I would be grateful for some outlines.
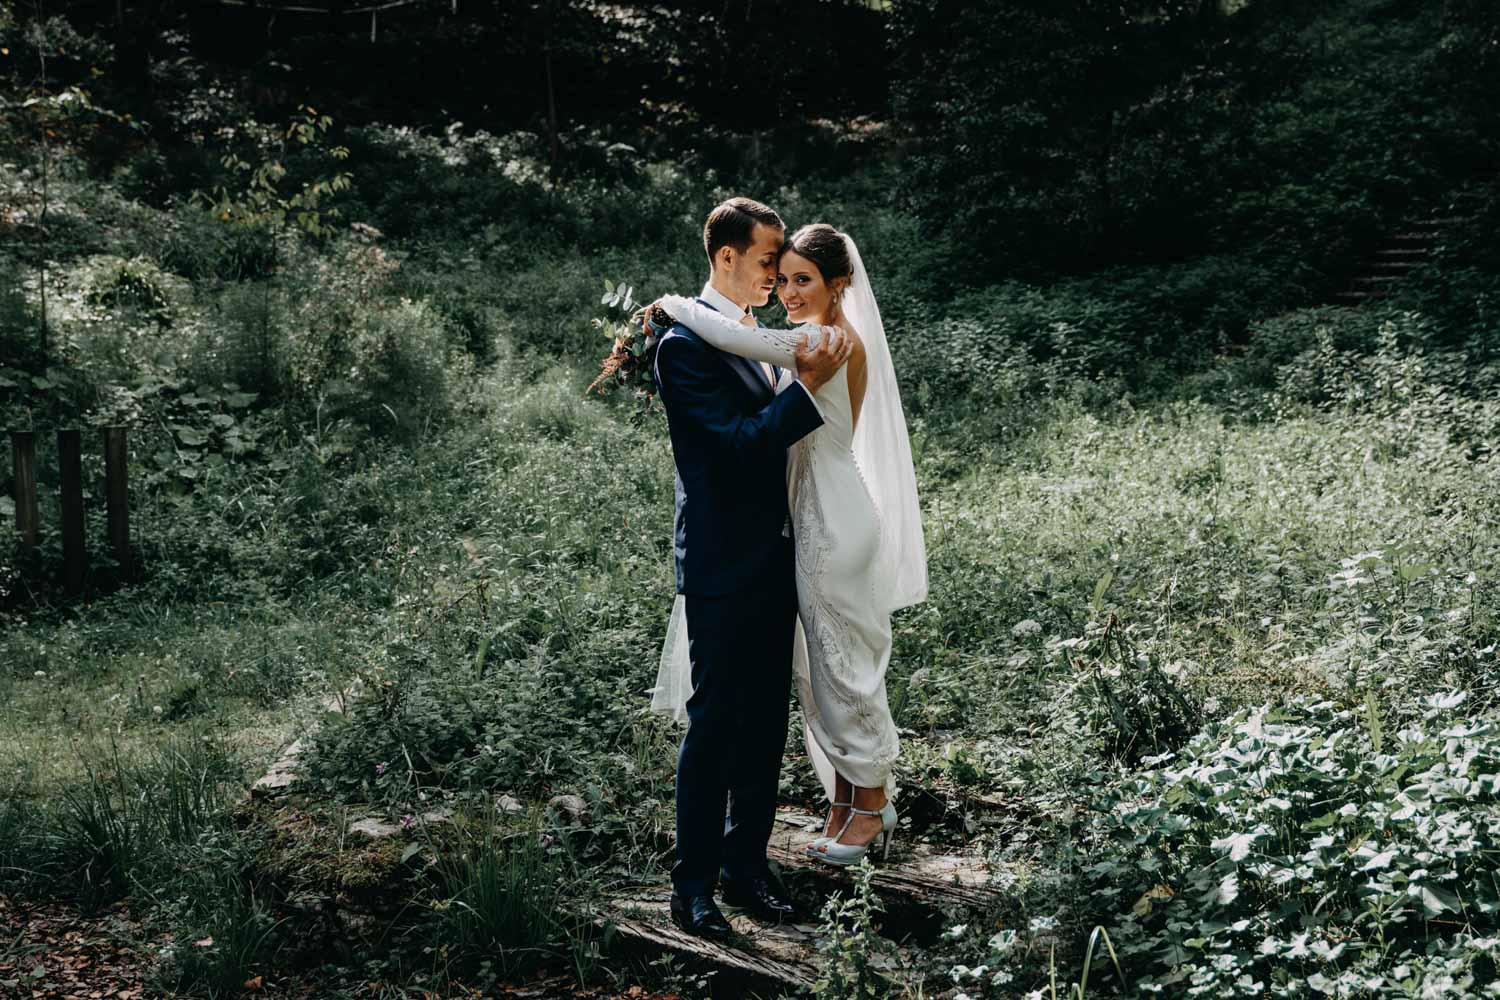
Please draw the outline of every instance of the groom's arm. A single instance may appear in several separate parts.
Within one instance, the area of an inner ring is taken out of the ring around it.
[[[738,412],[719,381],[709,374],[709,365],[723,362],[707,353],[706,349],[682,336],[667,336],[658,346],[656,358],[659,392],[670,417],[690,422],[728,454],[770,450],[784,450],[823,424],[823,419],[808,392],[782,392],[757,414],[745,416]]]

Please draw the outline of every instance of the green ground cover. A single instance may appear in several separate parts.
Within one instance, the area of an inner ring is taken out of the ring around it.
[[[61,543],[50,525],[33,566],[0,552],[0,893],[61,897],[91,908],[129,897],[157,931],[214,946],[168,948],[155,973],[162,993],[229,995],[250,977],[299,966],[337,997],[376,980],[388,996],[563,971],[589,983],[703,990],[673,967],[632,965],[591,927],[601,901],[623,884],[662,880],[677,731],[645,710],[670,601],[671,456],[659,416],[632,425],[629,400],[584,397],[604,344],[593,326],[601,279],[633,283],[638,299],[699,284],[701,210],[735,190],[697,155],[623,157],[606,129],[578,129],[568,148],[592,166],[553,185],[537,135],[369,126],[338,133],[350,157],[277,147],[279,130],[245,125],[239,152],[290,166],[280,197],[348,166],[324,229],[302,231],[244,193],[211,139],[93,159],[64,145],[48,161],[49,227],[5,221],[18,238],[0,253],[0,413],[8,429],[129,423],[139,576],[121,582],[100,552],[85,601],[60,596]],[[1414,291],[1380,309],[1293,308],[1312,294],[1220,231],[1210,254],[1025,284],[976,267],[953,233],[931,230],[899,194],[906,149],[816,125],[781,140],[850,168],[836,177],[765,153],[735,176],[797,223],[829,219],[857,236],[882,300],[909,414],[929,547],[931,599],[898,615],[889,690],[905,748],[898,769],[915,838],[988,857],[1007,902],[994,913],[956,913],[910,971],[968,996],[1014,997],[1080,976],[1093,928],[1106,927],[1129,988],[1096,947],[1089,992],[1405,996],[1481,989],[1495,978],[1495,720],[1500,496],[1490,197],[1442,248]],[[374,947],[317,954],[297,910],[299,877],[403,892]],[[319,808],[300,844],[241,822],[244,785],[317,719],[303,777]],[[398,822],[442,808],[456,823],[420,832],[412,856],[346,838],[343,820],[355,810]],[[12,221],[38,208],[37,150],[17,144],[0,161],[0,201]],[[869,949],[852,902],[826,993],[853,996]],[[783,774],[783,799],[815,808],[815,785],[794,735]],[[1346,189],[1331,183],[1297,230],[1341,217]],[[186,196],[225,185],[235,197],[229,224]],[[322,699],[357,682],[361,692],[343,715],[322,717]],[[1264,108],[1269,149],[1297,103]],[[547,804],[560,794],[583,800],[584,819],[569,823]],[[1332,239],[1352,245],[1378,214],[1365,209]],[[90,492],[90,538],[104,536],[98,498]],[[728,156],[759,147],[715,131]],[[1279,218],[1253,197],[1242,213]],[[43,488],[58,474],[44,446]]]

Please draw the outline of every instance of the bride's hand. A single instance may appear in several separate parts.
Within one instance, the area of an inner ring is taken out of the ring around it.
[[[643,336],[649,338],[653,336],[660,337],[674,324],[675,318],[662,306],[664,299],[658,299],[642,309]]]

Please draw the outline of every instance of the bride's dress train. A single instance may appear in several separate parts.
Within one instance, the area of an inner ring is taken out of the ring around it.
[[[897,792],[891,770],[899,751],[899,738],[888,707],[884,680],[892,644],[888,588],[881,578],[882,523],[878,507],[854,452],[855,428],[846,366],[822,387],[815,398],[825,424],[796,443],[788,455],[788,488],[795,543],[799,615],[792,667],[804,718],[804,738],[808,753],[831,802],[836,772],[860,787],[885,787],[889,797]],[[784,367],[776,392],[783,391],[795,381],[795,350],[803,333],[816,343],[821,328],[810,325],[787,331],[748,327],[697,301],[671,295],[660,302],[666,311],[717,349]],[[679,595],[668,636],[653,707],[669,710],[685,703],[686,654],[685,604]]]

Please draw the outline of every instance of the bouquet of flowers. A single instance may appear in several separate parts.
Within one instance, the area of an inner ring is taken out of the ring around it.
[[[605,292],[600,304],[624,312],[625,319],[595,318],[591,323],[613,342],[612,350],[602,361],[600,374],[587,389],[603,395],[618,387],[634,387],[637,404],[636,420],[652,409],[657,390],[654,372],[655,351],[661,337],[673,323],[672,318],[655,304],[643,306],[633,299],[633,289],[622,282],[617,285],[605,279]]]

